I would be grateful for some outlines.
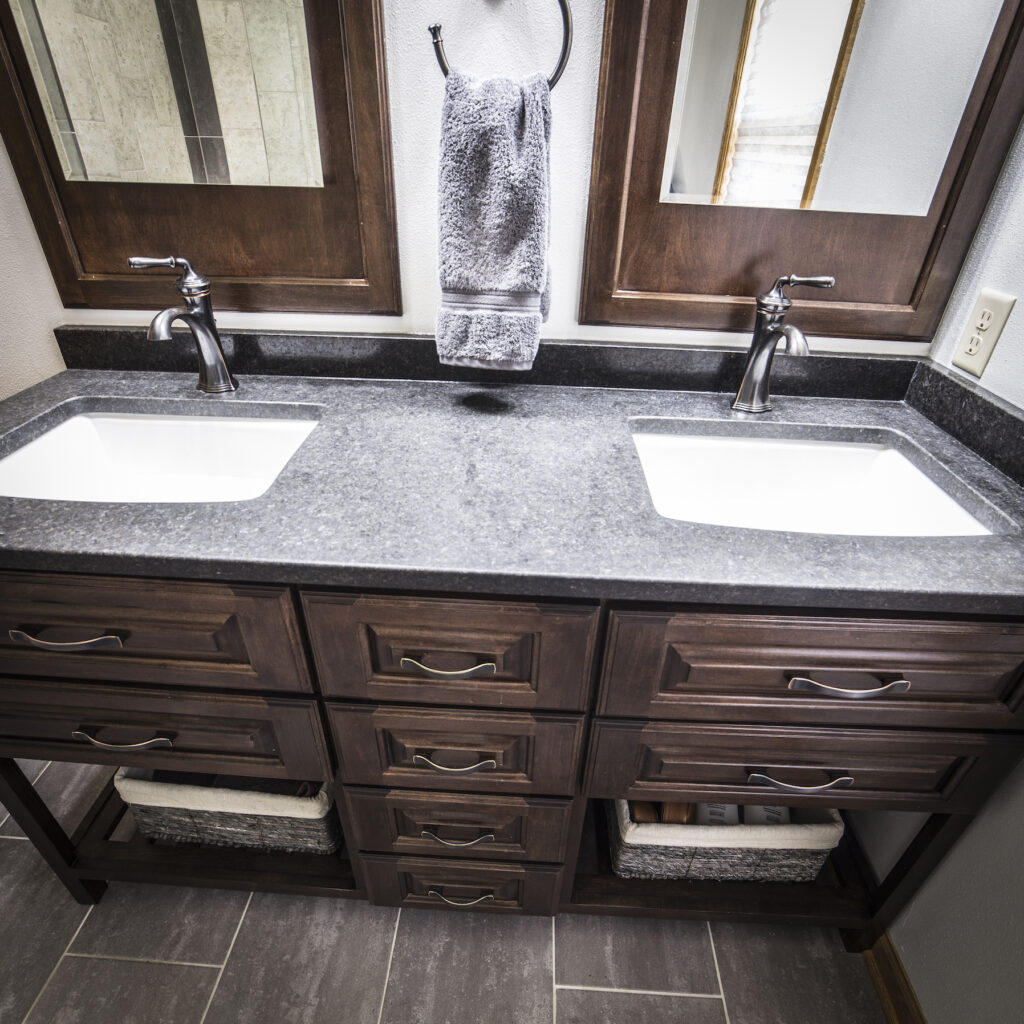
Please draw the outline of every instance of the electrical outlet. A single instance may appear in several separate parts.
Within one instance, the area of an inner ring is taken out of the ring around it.
[[[1016,301],[1015,297],[987,287],[981,291],[966,325],[953,357],[954,365],[980,378],[987,364]]]

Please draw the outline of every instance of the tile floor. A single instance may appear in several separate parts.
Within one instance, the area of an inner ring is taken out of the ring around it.
[[[843,952],[836,933],[822,929],[567,915],[553,919],[376,908],[354,901],[117,883],[93,909],[74,904],[0,807],[0,1024],[397,1024],[821,1024],[884,1024],[884,1018],[861,958]],[[90,804],[108,771],[91,766],[22,763],[67,829]]]

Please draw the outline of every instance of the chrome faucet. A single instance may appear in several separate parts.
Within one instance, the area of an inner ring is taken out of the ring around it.
[[[185,306],[167,308],[155,316],[147,332],[149,341],[169,341],[172,337],[171,329],[173,321],[181,320],[190,328],[196,345],[199,361],[199,375],[197,389],[207,393],[222,393],[236,390],[238,385],[228,370],[214,319],[210,296],[211,284],[209,279],[196,273],[188,261],[178,257],[155,258],[141,257],[129,257],[128,264],[133,269],[156,267],[180,268],[183,272],[175,284],[184,299]]]
[[[805,337],[797,327],[782,323],[792,303],[782,291],[784,287],[802,285],[824,288],[834,287],[835,277],[802,277],[787,275],[777,279],[771,290],[757,297],[755,327],[741,383],[731,406],[735,410],[753,413],[770,411],[769,380],[776,345],[780,340],[784,341],[786,354],[798,356],[809,355],[809,348]]]

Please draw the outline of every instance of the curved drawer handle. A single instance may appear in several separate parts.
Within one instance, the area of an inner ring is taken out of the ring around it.
[[[445,896],[440,892],[434,889],[429,889],[427,895],[435,897],[452,906],[457,907],[470,907],[488,901],[493,901],[495,898],[493,894],[488,893],[474,899],[464,901],[454,900]]]
[[[90,730],[80,728],[75,730],[71,734],[73,738],[85,740],[92,745],[103,749],[129,751],[150,749],[160,747],[173,747],[173,741],[170,735],[158,735],[148,740],[131,744],[113,744],[98,740]]]
[[[816,786],[800,786],[779,781],[766,774],[758,772],[753,772],[748,775],[747,784],[766,785],[780,791],[802,794],[824,792],[839,788],[848,788],[854,784],[853,776],[841,776],[825,784]]]
[[[421,831],[421,837],[425,838],[429,838],[446,847],[457,848],[466,848],[473,847],[479,844],[484,843],[494,842],[496,838],[493,832],[483,833],[473,840],[465,841],[449,841],[442,838],[434,832],[425,829]]]
[[[467,774],[471,774],[483,769],[492,769],[497,767],[495,759],[486,759],[473,765],[461,768],[456,768],[446,767],[438,764],[423,755],[417,754],[413,756],[413,763],[424,764],[441,773],[462,775]]]
[[[104,635],[83,641],[77,642],[61,642],[47,641],[34,637],[20,629],[10,629],[8,634],[13,643],[28,645],[43,650],[57,652],[73,652],[112,648],[121,649],[124,645],[121,637],[114,635]]]
[[[876,688],[868,689],[849,689],[831,686],[806,677],[794,677],[789,680],[788,689],[793,690],[813,691],[846,699],[872,699],[888,694],[905,693],[911,689],[911,681],[904,679],[896,680]]]
[[[458,679],[471,678],[483,675],[494,675],[496,671],[496,663],[492,662],[481,663],[464,670],[447,671],[429,667],[414,659],[407,657],[402,657],[399,664],[403,668],[413,668],[427,675],[447,679]]]

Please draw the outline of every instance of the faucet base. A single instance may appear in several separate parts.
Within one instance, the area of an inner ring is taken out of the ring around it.
[[[237,382],[232,376],[228,381],[220,382],[213,384],[206,384],[198,382],[195,389],[204,393],[213,394],[229,393],[237,390],[238,386]]]
[[[771,403],[747,403],[734,400],[731,404],[732,410],[748,413],[762,413],[770,411],[772,407]]]

